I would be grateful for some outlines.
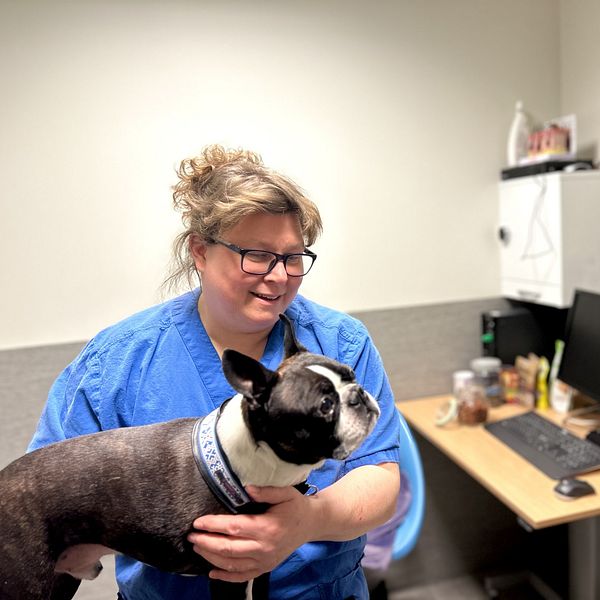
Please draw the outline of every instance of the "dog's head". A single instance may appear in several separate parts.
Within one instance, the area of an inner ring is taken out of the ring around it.
[[[374,427],[380,412],[377,403],[355,380],[355,376],[351,368],[329,358],[308,352],[297,340],[290,322],[285,315],[280,315],[285,327],[285,359],[276,371],[269,370],[253,359],[233,350],[225,350],[223,354],[223,370],[231,386],[244,397],[243,408],[245,421],[256,442],[264,441],[284,461],[296,464],[314,464],[326,458],[344,459],[359,446]]]

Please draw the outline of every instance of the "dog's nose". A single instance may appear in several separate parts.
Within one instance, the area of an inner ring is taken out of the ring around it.
[[[359,411],[364,410],[368,413],[373,413],[376,415],[380,415],[380,410],[376,401],[359,385],[355,384],[348,395],[348,406],[354,410]]]

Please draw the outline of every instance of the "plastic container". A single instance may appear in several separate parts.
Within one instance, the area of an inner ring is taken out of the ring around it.
[[[515,114],[509,130],[507,146],[507,161],[510,168],[518,165],[520,161],[528,156],[528,145],[529,129],[528,120],[524,110],[522,101],[517,101],[515,108]]]
[[[471,369],[474,373],[474,382],[482,386],[487,401],[490,406],[497,406],[502,403],[502,399],[500,381],[500,372],[502,365],[501,359],[495,357],[481,357],[472,360],[470,364]]]

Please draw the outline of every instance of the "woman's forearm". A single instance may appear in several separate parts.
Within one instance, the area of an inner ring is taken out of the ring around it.
[[[311,541],[343,541],[355,538],[384,523],[393,516],[400,485],[400,479],[398,465],[394,463],[384,463],[380,465],[363,466],[355,469],[331,486],[319,492],[313,499],[315,503],[312,507],[315,511],[312,523],[313,529],[310,535]]]

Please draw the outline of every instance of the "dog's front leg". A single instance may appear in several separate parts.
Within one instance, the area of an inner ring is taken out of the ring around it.
[[[227,582],[219,580],[210,580],[210,588],[211,600],[247,600],[248,597],[247,592],[249,586],[251,590],[252,581],[248,582],[238,583]]]
[[[211,600],[268,600],[269,577],[269,573],[265,573],[256,579],[241,583],[234,583],[217,580],[210,580]]]
[[[252,591],[252,600],[268,600],[269,596],[269,589],[270,573],[268,572],[261,575],[253,580]]]
[[[82,581],[64,573],[60,573],[55,575],[53,582],[52,589],[48,600],[71,600],[74,596],[81,582]]]

